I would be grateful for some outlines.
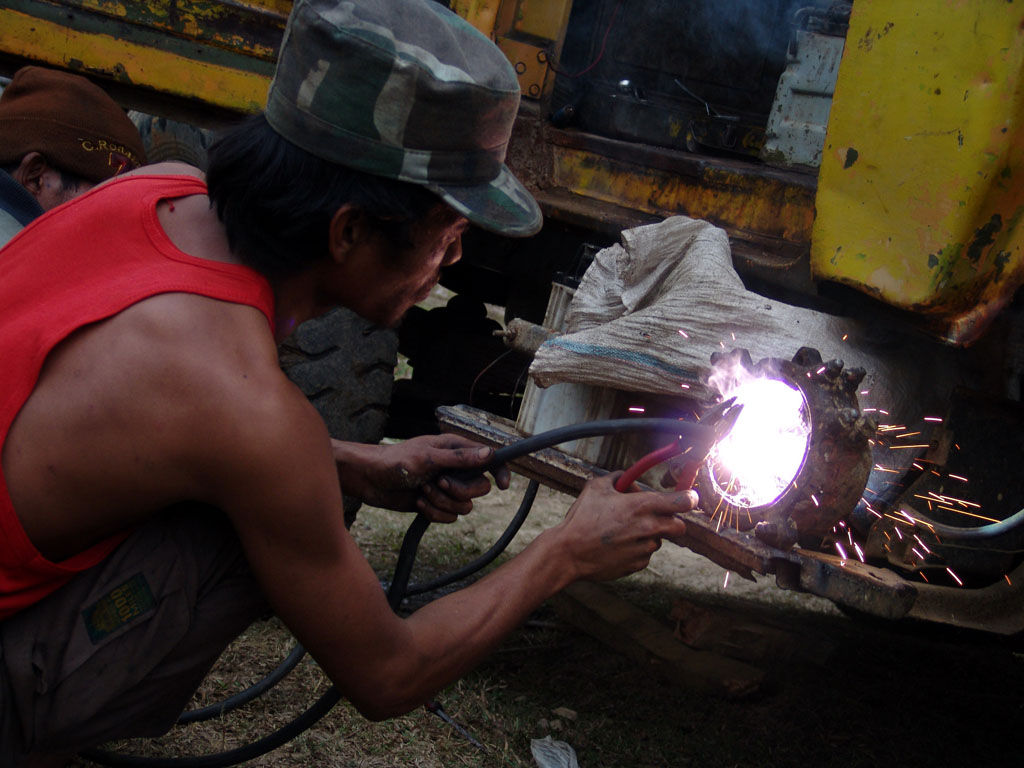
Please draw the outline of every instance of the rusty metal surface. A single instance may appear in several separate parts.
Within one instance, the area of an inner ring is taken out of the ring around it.
[[[572,495],[578,494],[587,480],[603,471],[591,464],[554,449],[547,449],[511,462],[512,469],[528,478],[536,480],[555,490]],[[442,431],[463,435],[493,447],[505,447],[526,436],[516,431],[514,422],[468,405],[439,407],[437,414]]]
[[[794,244],[809,245],[814,214],[815,177],[804,173],[770,168],[745,160],[708,156],[601,137],[576,131],[549,129],[548,139],[553,157],[553,184],[583,196],[633,208],[641,212],[660,216],[684,214],[708,220],[732,232],[777,239]]]
[[[1009,576],[1007,581],[976,589],[944,587],[907,581],[894,571],[800,547],[785,552],[756,539],[751,533],[720,527],[698,512],[683,515],[689,530],[685,541],[675,542],[748,579],[754,574],[774,575],[779,587],[821,596],[859,612],[889,620],[916,619],[1009,635],[1024,630],[1024,564]],[[606,471],[552,448],[512,462],[513,470],[564,493],[577,494],[588,479]],[[498,448],[523,438],[510,421],[468,406],[453,406],[437,410],[442,431],[462,434]]]
[[[726,230],[733,248],[734,265],[741,274],[756,276],[770,283],[803,292],[813,292],[809,262],[810,236],[813,219],[816,177],[806,173],[769,167],[744,160],[708,156],[553,127],[537,109],[523,105],[509,147],[507,163],[536,196],[546,218],[613,237],[627,229],[680,214],[710,221]]]
[[[788,488],[769,504],[742,506],[721,489],[731,487],[731,472],[716,463],[702,469],[698,489],[706,510],[722,516],[728,522],[735,519],[735,527],[746,530],[765,521],[772,525],[772,538],[763,539],[779,547],[784,529],[792,529],[792,541],[799,539],[802,544],[819,543],[831,534],[836,524],[853,510],[862,496],[872,465],[871,441],[877,430],[876,420],[861,413],[856,392],[865,375],[864,368],[845,368],[841,360],[824,361],[817,350],[804,346],[791,360],[765,359],[754,365],[748,351],[739,349],[712,355],[712,364],[731,370],[741,370],[752,377],[764,377],[784,382],[801,394],[807,427],[806,458]]]

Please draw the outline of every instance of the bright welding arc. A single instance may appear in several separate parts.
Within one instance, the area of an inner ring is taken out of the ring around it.
[[[716,490],[726,502],[734,507],[749,508],[770,504],[779,498],[790,486],[800,471],[807,453],[810,433],[809,410],[801,392],[783,381],[769,378],[754,378],[741,383],[732,391],[724,394],[736,397],[743,410],[732,430],[714,449],[709,461],[712,481]]]

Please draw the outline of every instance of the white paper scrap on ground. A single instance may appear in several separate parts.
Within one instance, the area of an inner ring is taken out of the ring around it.
[[[550,734],[542,739],[531,739],[531,753],[536,762],[538,768],[579,768],[577,756],[573,748],[565,742],[553,740]]]

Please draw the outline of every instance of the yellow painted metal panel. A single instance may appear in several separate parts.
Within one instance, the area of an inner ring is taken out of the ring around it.
[[[532,98],[540,98],[545,80],[549,71],[547,55],[543,48],[507,37],[499,37],[496,42],[499,47],[512,64],[517,74],[520,88],[523,95]]]
[[[547,40],[558,40],[562,34],[564,25],[566,21],[571,0],[518,0],[514,25],[514,29],[518,32]]]
[[[840,68],[819,178],[811,256],[815,277],[848,284],[894,306],[921,314],[949,342],[966,344],[976,339],[1024,281],[1024,18],[1024,4],[983,0],[856,0]]]
[[[748,233],[796,244],[806,244],[810,238],[813,214],[810,192],[805,188],[788,185],[766,175],[732,173],[726,168],[705,168],[700,179],[654,168],[623,163],[590,152],[557,146],[554,151],[552,181],[554,185],[582,196],[660,216],[680,213],[706,219],[733,232]]]
[[[493,39],[495,32],[495,25],[501,0],[455,0],[453,10],[465,19],[483,34]]]
[[[190,99],[200,99],[205,103],[235,111],[258,112],[264,108],[270,77],[183,57],[163,50],[135,44],[103,34],[84,34],[70,28],[6,9],[0,13],[0,49],[9,54],[71,70],[84,72]],[[87,70],[81,62],[88,62]]]

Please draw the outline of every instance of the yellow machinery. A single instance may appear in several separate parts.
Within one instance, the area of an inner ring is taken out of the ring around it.
[[[691,156],[642,143],[625,145],[551,127],[547,121],[560,54],[570,20],[571,0],[454,0],[453,8],[499,44],[519,74],[525,99],[521,150],[510,158],[531,182],[550,217],[607,231],[679,212],[711,221],[729,230],[739,266],[770,273],[797,273],[797,288],[812,289],[802,274],[808,262],[813,280],[840,282],[917,316],[930,332],[957,345],[975,341],[1024,280],[1019,223],[1024,190],[1017,180],[1022,173],[1024,94],[1024,9],[1017,4],[967,0],[950,5],[946,0],[855,1],[819,174],[794,172],[727,158]],[[105,80],[119,98],[135,107],[212,122],[230,115],[261,109],[290,2],[286,0],[116,2],[112,0],[8,0],[0,10],[0,53],[8,71],[27,61],[57,66]]]

